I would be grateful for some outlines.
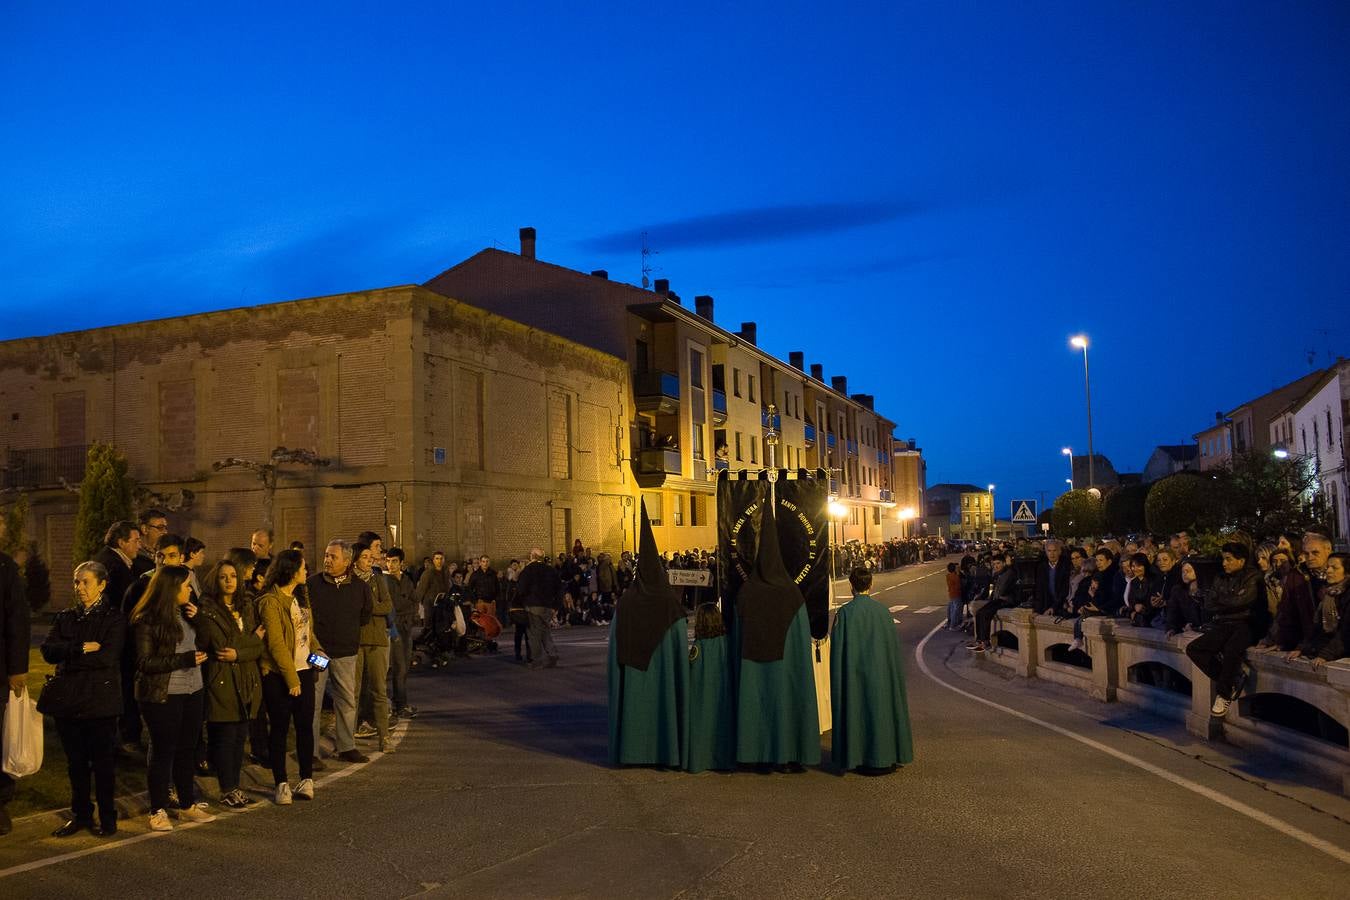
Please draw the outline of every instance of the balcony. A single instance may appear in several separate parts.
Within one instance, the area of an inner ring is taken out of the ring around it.
[[[856,441],[851,439],[846,441],[846,451],[849,456],[858,456],[858,445]]]
[[[839,492],[839,481],[836,477],[829,480],[829,494],[833,496],[838,496]]]
[[[715,388],[712,391],[712,417],[714,425],[723,425],[727,420],[727,401],[725,391]]]
[[[889,489],[883,488],[879,490],[880,500],[883,502],[893,502],[893,492]]]
[[[806,448],[812,448],[815,446],[816,438],[816,431],[815,426],[809,423],[804,424],[805,444]]]
[[[836,446],[836,437],[834,433],[827,433],[827,438],[826,442],[828,450],[833,451]]]
[[[729,460],[720,458],[715,460],[715,467],[716,471],[729,470]]]
[[[877,459],[878,465],[884,466],[888,464],[889,460],[886,451],[882,450],[877,450]]]
[[[680,400],[680,384],[678,376],[673,373],[659,371],[637,372],[633,377],[634,394],[637,411],[670,415],[678,411]]]
[[[6,455],[6,464],[0,472],[0,487],[8,489],[61,487],[62,480],[73,486],[78,485],[84,478],[88,447],[84,445],[21,450],[9,449]]]
[[[681,455],[678,449],[647,448],[637,451],[636,464],[636,474],[640,487],[658,487],[668,476],[680,476],[682,472]]]

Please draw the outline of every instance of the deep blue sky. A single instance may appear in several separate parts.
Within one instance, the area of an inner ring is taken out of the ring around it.
[[[757,320],[761,346],[783,357],[796,348],[866,393],[927,451],[930,481],[997,482],[1000,500],[1061,489],[1066,468],[1059,447],[1085,448],[1081,359],[1066,342],[1078,330],[1091,335],[1096,448],[1123,470],[1139,470],[1154,444],[1181,442],[1225,410],[1346,351],[1350,289],[1350,7],[1343,3],[775,4],[619,4],[577,12],[588,4],[227,4],[77,4],[8,1],[0,42],[0,339],[423,280],[485,246],[515,247],[518,226],[536,226],[541,259],[639,281],[639,231],[648,230],[660,272],[685,299],[712,293],[722,325]]]

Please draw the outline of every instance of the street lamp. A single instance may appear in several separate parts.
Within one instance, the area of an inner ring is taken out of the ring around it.
[[[1072,448],[1065,446],[1067,447],[1062,448],[1061,453],[1068,458],[1070,467],[1070,476],[1068,482],[1072,491],[1073,487],[1073,459]]]
[[[844,517],[848,515],[848,507],[841,503],[836,498],[831,498],[828,503],[827,508],[828,513],[834,525],[835,539],[831,544],[831,548],[833,577],[838,577],[837,548],[840,525]]]
[[[1276,459],[1283,460],[1287,459],[1289,456],[1288,450],[1283,448],[1278,448],[1273,451],[1273,455]]]
[[[902,524],[902,539],[908,539],[908,522],[917,516],[914,507],[906,507],[898,511],[897,518]]]
[[[1083,350],[1083,356],[1085,375],[1085,389],[1087,416],[1089,451],[1089,488],[1095,487],[1094,455],[1091,412],[1090,383],[1088,360],[1088,338],[1082,334],[1071,337],[1070,341],[1071,347]]]
[[[987,486],[990,497],[990,517],[991,541],[996,540],[996,518],[994,496],[995,485],[991,483]]]

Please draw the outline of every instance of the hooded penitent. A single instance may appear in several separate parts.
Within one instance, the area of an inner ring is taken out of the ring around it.
[[[761,508],[761,523],[755,568],[739,592],[736,602],[741,624],[741,658],[758,662],[773,662],[783,659],[787,632],[797,612],[804,604],[804,596],[788,574],[783,562],[777,532],[775,511],[767,497]]]
[[[685,619],[686,611],[676,591],[672,588],[662,566],[644,503],[641,510],[641,528],[637,574],[634,581],[621,596],[616,610],[615,633],[617,660],[620,665],[646,671],[654,652],[674,623]]]

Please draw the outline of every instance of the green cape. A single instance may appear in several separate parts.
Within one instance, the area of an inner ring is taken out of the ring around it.
[[[690,662],[689,705],[688,727],[685,734],[685,768],[691,772],[699,772],[709,769],[727,770],[736,768],[736,750],[733,726],[732,672],[728,658],[728,637],[696,639],[694,646],[696,652]]]
[[[609,760],[612,765],[656,765],[677,767],[682,765],[682,752],[686,725],[689,676],[686,621],[682,618],[670,626],[652,655],[646,670],[620,665],[617,660],[618,643],[614,638],[614,626],[611,622],[608,662],[609,699]]]
[[[860,595],[838,610],[831,636],[832,756],[836,768],[847,770],[859,767],[883,768],[911,763],[913,757],[912,740],[901,655],[894,624],[886,608],[868,595]]]
[[[814,676],[811,659],[811,640],[809,618],[805,605],[800,605],[787,631],[782,659],[771,662],[758,662],[744,658],[740,659],[737,704],[737,761],[743,763],[755,763],[817,765],[820,759],[820,738]]]

